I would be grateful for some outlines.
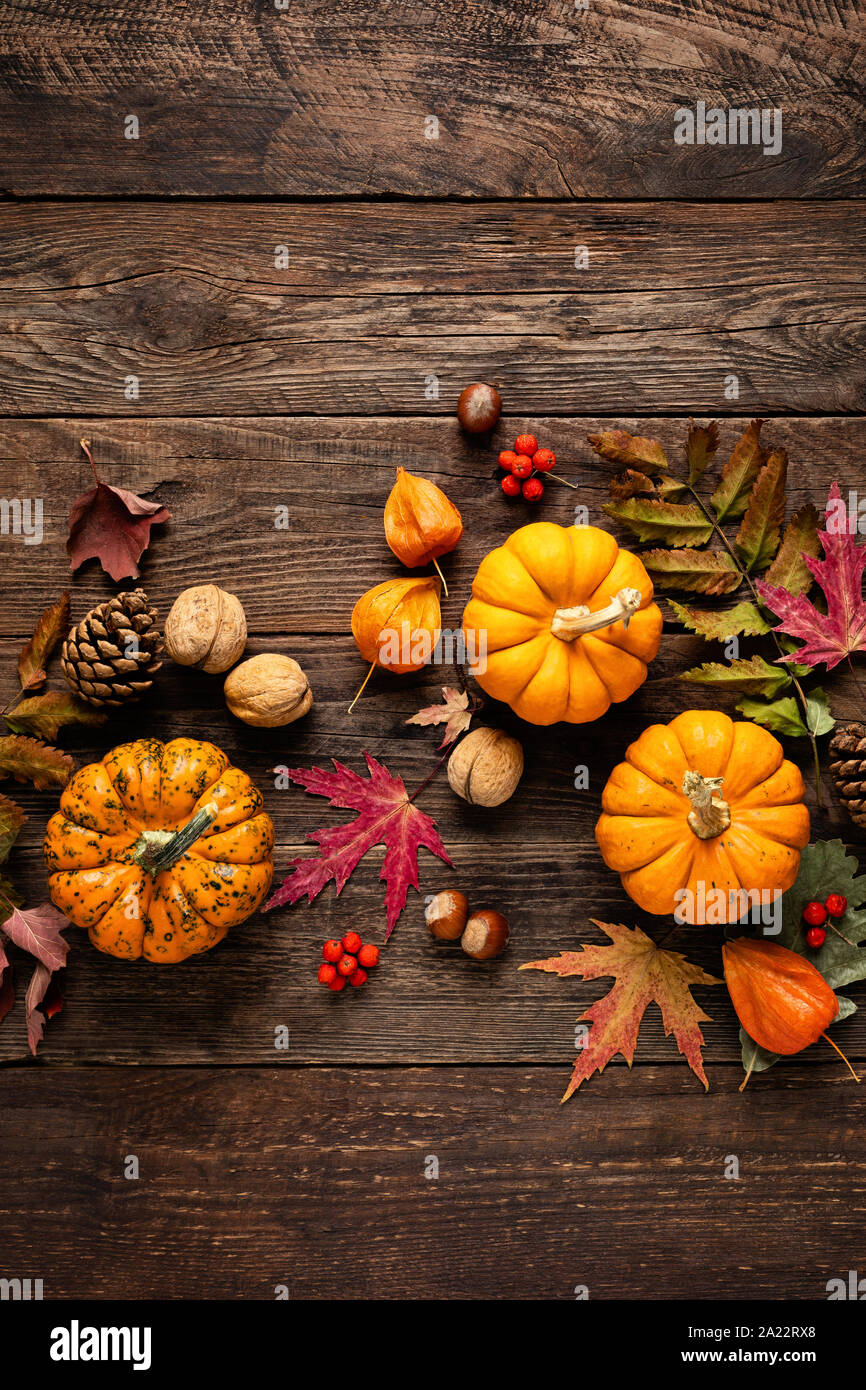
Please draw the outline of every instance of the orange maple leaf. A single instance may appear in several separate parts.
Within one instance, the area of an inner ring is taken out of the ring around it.
[[[694,1001],[689,989],[696,985],[717,985],[722,983],[675,952],[660,949],[641,929],[591,920],[612,940],[613,946],[584,945],[581,950],[525,964],[520,969],[535,969],[563,976],[578,976],[586,980],[611,975],[617,981],[607,995],[590,1006],[579,1018],[593,1023],[586,1046],[576,1058],[573,1073],[562,1100],[567,1100],[595,1071],[601,1072],[614,1055],[620,1053],[631,1068],[641,1022],[649,1002],[656,1002],[660,1008],[666,1036],[673,1033],[680,1052],[708,1090],[701,1049],[705,1041],[698,1024],[710,1020]]]

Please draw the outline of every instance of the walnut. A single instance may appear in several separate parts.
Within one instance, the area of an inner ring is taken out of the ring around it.
[[[164,643],[167,654],[178,664],[200,668],[210,673],[227,671],[242,655],[246,643],[247,629],[243,607],[237,597],[213,584],[206,584],[185,589],[174,602],[165,624]]]
[[[248,724],[258,727],[276,727],[291,723],[307,713],[313,702],[313,696],[305,674],[299,664],[290,657],[274,653],[266,653],[251,657],[236,667],[225,680],[224,693],[228,707],[234,715]]]
[[[480,726],[468,734],[458,745],[450,757],[447,768],[448,778],[452,789],[468,803],[489,807],[497,806],[510,798],[517,786],[523,771],[524,763],[523,749],[519,741],[500,730]]]

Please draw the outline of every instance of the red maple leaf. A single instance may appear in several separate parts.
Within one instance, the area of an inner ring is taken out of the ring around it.
[[[595,1071],[601,1072],[616,1053],[622,1054],[631,1067],[641,1022],[649,1002],[656,1002],[660,1008],[666,1036],[672,1033],[689,1066],[708,1090],[701,1049],[705,1041],[698,1025],[709,1018],[692,999],[690,988],[696,985],[713,985],[722,983],[685,959],[680,953],[662,950],[639,929],[592,920],[613,941],[613,946],[584,945],[580,952],[564,952],[556,957],[528,963],[519,968],[591,979],[610,975],[616,980],[609,993],[588,1008],[579,1018],[593,1022],[587,1043],[575,1062],[572,1077],[562,1099],[567,1100]]]
[[[409,885],[418,888],[417,851],[423,846],[450,866],[450,859],[435,828],[435,822],[412,803],[401,778],[392,776],[380,762],[363,752],[370,774],[369,781],[334,759],[335,773],[321,768],[288,770],[288,776],[314,795],[327,797],[334,806],[358,811],[356,819],[338,827],[311,831],[307,837],[318,843],[321,853],[319,858],[299,858],[292,861],[292,870],[265,905],[263,911],[295,902],[305,895],[311,902],[332,879],[339,895],[358,863],[372,846],[382,843],[387,847],[379,879],[386,882],[387,941],[405,905]]]
[[[153,525],[163,523],[171,517],[169,511],[159,503],[151,503],[124,489],[110,486],[99,479],[86,440],[80,442],[88,456],[97,484],[73,502],[69,516],[70,529],[67,545],[71,570],[75,570],[88,559],[97,558],[105,571],[116,581],[129,577],[139,577],[138,561],[150,542],[150,530]]]
[[[824,552],[824,559],[815,559],[804,553],[803,559],[826,596],[827,613],[821,613],[805,595],[793,596],[784,588],[756,580],[756,587],[764,603],[781,621],[775,630],[805,642],[791,654],[776,659],[781,662],[795,661],[808,666],[824,664],[830,669],[855,652],[866,650],[866,605],[862,598],[863,573],[866,566],[866,548],[856,544],[838,485],[833,482],[826,511],[827,529],[818,533]]]

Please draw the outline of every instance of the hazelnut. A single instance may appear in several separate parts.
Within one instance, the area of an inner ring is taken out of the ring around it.
[[[483,909],[474,913],[469,919],[461,938],[461,946],[464,952],[475,960],[486,960],[499,956],[505,950],[509,937],[508,923],[502,914],[492,909]]]
[[[468,903],[464,893],[454,890],[445,890],[434,896],[425,909],[425,919],[432,935],[439,940],[455,940],[460,937],[466,924],[468,913]]]
[[[447,771],[450,785],[457,794],[471,804],[489,807],[500,805],[511,797],[517,786],[523,771],[524,763],[523,749],[519,741],[500,730],[480,726],[472,731],[457,745],[448,762]]]
[[[246,723],[258,727],[276,727],[291,723],[307,713],[314,701],[305,673],[296,661],[282,654],[267,653],[254,656],[243,662],[230,673],[224,684],[225,700],[231,712]]]
[[[180,665],[200,668],[210,673],[227,671],[242,655],[246,643],[247,627],[243,607],[237,597],[213,584],[206,584],[185,589],[173,603],[165,624],[164,643],[168,656]]]

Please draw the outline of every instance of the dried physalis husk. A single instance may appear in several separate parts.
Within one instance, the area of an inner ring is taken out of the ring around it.
[[[241,656],[246,645],[247,627],[243,607],[237,597],[213,584],[185,588],[174,602],[166,620],[164,636],[165,650],[172,660],[181,665],[200,668],[210,673],[227,671]]]
[[[234,715],[248,724],[258,727],[276,727],[286,725],[300,718],[307,713],[314,700],[305,674],[296,660],[280,654],[266,653],[249,658],[234,669],[223,684],[227,706]]]
[[[349,708],[350,713],[377,665],[400,675],[419,670],[430,661],[441,633],[440,582],[437,577],[390,579],[367,591],[356,603],[351,618],[352,635],[361,654],[370,664],[370,670]]]
[[[450,785],[458,795],[471,804],[489,807],[500,805],[512,796],[520,780],[524,766],[523,748],[519,741],[500,730],[480,726],[471,732],[457,745],[448,762],[447,771]]]
[[[399,467],[396,480],[387,500],[384,512],[384,526],[387,543],[401,562],[409,567],[427,565],[455,548],[463,534],[462,515],[441,489],[434,484]]]

